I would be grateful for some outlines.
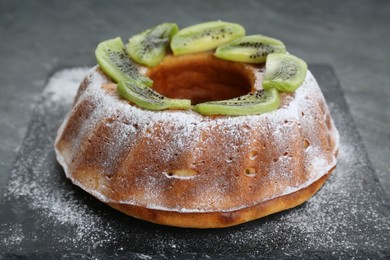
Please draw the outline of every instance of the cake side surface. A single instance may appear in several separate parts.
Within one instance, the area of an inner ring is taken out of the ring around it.
[[[308,71],[304,83],[293,93],[282,93],[282,106],[275,111],[255,116],[223,117],[206,117],[192,111],[151,111],[142,109],[119,97],[115,90],[115,84],[95,66],[84,81],[75,99],[74,107],[59,130],[55,145],[58,160],[64,168],[67,175],[74,183],[104,202],[114,205],[126,205],[168,212],[188,213],[231,212],[248,208],[273,199],[291,194],[309,186],[329,173],[335,166],[338,147],[338,134],[329,113],[326,103],[318,85],[312,74]]]

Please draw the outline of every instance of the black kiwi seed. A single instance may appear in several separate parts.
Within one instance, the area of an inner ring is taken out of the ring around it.
[[[203,23],[179,30],[179,32],[173,36],[170,45],[172,51],[174,55],[179,55],[192,53],[197,52],[212,50],[216,48],[221,45],[225,44],[232,40],[245,35],[245,29],[241,25],[237,24],[220,21],[211,21],[209,22]],[[189,43],[184,48],[183,41],[187,41]]]
[[[169,44],[171,36],[175,33],[178,29],[177,25],[172,23],[163,23],[131,37],[126,47],[128,54],[128,56],[138,63],[152,67],[157,65],[165,55],[166,48]]]
[[[275,53],[277,54],[270,54],[267,59],[266,66],[266,70],[265,74],[263,78],[263,88],[268,89],[275,88],[279,91],[284,92],[293,92],[301,85],[305,78],[307,69],[307,65],[304,61],[293,55],[287,54]],[[269,65],[270,69],[268,72],[267,66]]]
[[[237,115],[258,114],[267,112],[275,109],[279,106],[280,102],[279,96],[277,91],[273,90],[269,92],[264,92],[264,90],[259,90],[254,93],[250,93],[244,96],[233,99],[221,101],[214,101],[198,104],[196,108],[199,113],[206,114],[216,114]]]
[[[248,36],[245,36],[223,46],[218,47],[215,54],[219,58],[234,61],[242,62],[257,63],[261,63],[265,62],[268,54],[277,52],[278,53],[283,53],[286,51],[283,43],[279,40],[268,37],[261,35],[252,35]],[[238,47],[243,48],[239,50],[234,50]]]
[[[182,100],[170,99],[163,96],[156,92],[152,89],[137,81],[130,80],[128,81],[123,81],[119,82],[118,86],[118,90],[123,96],[141,107],[153,110],[160,110],[164,109],[173,108],[189,109],[191,105],[189,100]]]

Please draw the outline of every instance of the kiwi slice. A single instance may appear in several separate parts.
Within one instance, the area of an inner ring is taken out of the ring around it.
[[[267,56],[265,68],[265,72],[262,83],[264,89],[268,89],[275,88],[282,92],[292,92],[296,90],[303,82],[306,76],[307,70],[307,66],[306,62],[299,58],[290,54],[275,53]]]
[[[265,36],[261,35],[252,35],[248,36],[245,36],[234,40],[224,45],[220,46],[216,49],[215,56],[222,59],[239,62],[252,63],[261,63],[265,62],[268,54],[273,53],[285,53],[286,49],[285,45],[279,40]]]
[[[137,80],[131,79],[127,79],[119,81],[117,88],[118,93],[125,98],[134,103],[140,107],[151,110],[179,109],[191,109],[191,101],[187,99],[171,99],[159,94],[151,88],[147,86],[143,83]]]
[[[97,47],[95,51],[96,58],[98,63],[100,67],[114,82],[118,82],[124,79],[136,79],[142,82],[148,86],[152,86],[153,81],[149,78],[140,74],[135,64],[128,56],[125,51],[124,45],[121,38],[117,36],[117,38],[112,39],[101,42]]]
[[[280,105],[280,97],[278,91],[275,89],[271,89],[269,90],[257,90],[256,92],[245,95],[237,98],[227,100],[204,102],[206,103],[200,103],[195,106],[194,110],[201,114],[208,115],[249,115],[260,114],[271,111],[277,109]]]
[[[164,23],[152,28],[147,30],[130,38],[127,47],[127,51],[130,57],[135,61],[141,64],[149,66],[157,66],[166,54],[166,49],[169,44],[170,40],[175,33],[179,30],[178,26],[174,23]]]
[[[232,40],[245,35],[245,29],[239,24],[220,21],[212,21],[194,25],[180,30],[172,37],[171,44],[171,48],[174,54],[175,55],[179,55],[200,52],[215,49],[215,48]]]

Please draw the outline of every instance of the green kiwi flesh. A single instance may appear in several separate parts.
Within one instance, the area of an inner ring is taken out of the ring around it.
[[[99,66],[114,82],[118,83],[117,90],[120,95],[142,108],[153,110],[178,109],[191,109],[203,115],[229,115],[233,116],[262,114],[279,108],[281,103],[279,92],[292,92],[302,85],[307,73],[307,64],[302,59],[287,53],[285,45],[280,40],[261,35],[255,35],[245,36],[245,29],[239,24],[217,21],[212,21],[191,26],[180,30],[175,23],[164,23],[143,32],[130,38],[126,48],[120,37],[115,38],[101,42],[96,48],[95,53]],[[180,55],[208,51],[216,49],[214,55],[218,58],[236,62],[251,63],[265,63],[265,70],[262,83],[263,89],[232,99],[206,102],[191,106],[191,100],[170,98],[163,96],[151,88],[153,80],[139,72],[139,64],[151,67],[158,65],[167,53],[169,44],[174,55]]]
[[[265,62],[268,54],[275,53],[285,53],[286,49],[285,45],[279,40],[269,37],[261,35],[252,35],[248,36],[245,36],[234,40],[224,45],[220,46],[216,49],[215,56],[222,59],[239,62],[252,63],[261,63]]]
[[[144,65],[149,66],[157,66],[166,54],[166,50],[169,44],[172,37],[179,29],[176,23],[164,23],[152,28],[147,30],[130,38],[127,47],[127,52],[132,59],[137,62]]]
[[[220,21],[212,21],[194,25],[180,30],[173,36],[170,44],[174,55],[179,55],[199,52],[211,50],[232,40],[245,35],[245,29],[239,24]]]
[[[299,58],[290,54],[275,53],[268,55],[266,62],[265,68],[265,72],[262,83],[264,89],[270,89],[275,88],[282,92],[292,92],[296,90],[303,82],[306,76],[307,70],[307,66],[306,62]]]
[[[142,82],[148,86],[152,85],[153,81],[149,78],[140,74],[134,62],[130,59],[125,51],[124,45],[121,38],[117,36],[117,38],[112,39],[101,42],[97,47],[95,51],[96,58],[98,63],[100,67],[114,82],[118,82],[125,79],[135,79]]]
[[[174,99],[168,98],[158,93],[138,80],[128,79],[119,81],[117,86],[117,90],[120,95],[130,101],[134,103],[140,107],[151,110],[179,109],[191,109],[191,101],[187,99]]]
[[[195,106],[194,110],[201,114],[206,115],[232,115],[236,116],[243,115],[250,115],[261,114],[267,112],[272,111],[280,107],[280,97],[278,91],[275,89],[271,89],[269,90],[257,90],[256,92],[252,93],[236,98],[227,100],[215,101],[200,103]]]

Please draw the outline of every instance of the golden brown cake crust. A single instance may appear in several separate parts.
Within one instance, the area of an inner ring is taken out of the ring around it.
[[[141,109],[118,96],[115,90],[116,85],[95,67],[82,83],[77,94],[72,111],[68,114],[59,130],[55,144],[57,159],[64,168],[66,175],[77,185],[100,200],[129,215],[160,224],[202,228],[230,226],[265,216],[300,204],[309,198],[320,188],[336,165],[336,155],[338,148],[338,133],[334,125],[324,98],[312,74],[308,71],[305,81],[293,94],[281,94],[282,104],[276,111],[254,116],[226,117],[205,117],[193,111],[150,111]]]
[[[144,220],[158,224],[181,227],[200,228],[222,228],[236,225],[257,219],[278,212],[295,207],[305,202],[317,192],[323,185],[330,175],[334,168],[331,171],[307,187],[293,193],[262,202],[250,207],[230,212],[218,212],[196,213],[183,213],[172,211],[168,211],[149,209],[144,207],[134,206],[126,204],[114,203],[107,203],[112,207],[128,215]]]

